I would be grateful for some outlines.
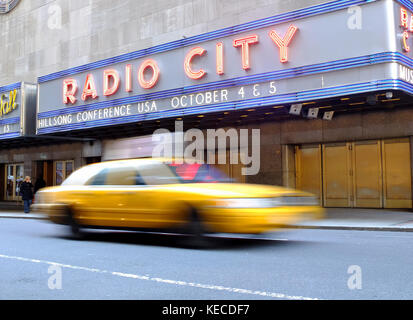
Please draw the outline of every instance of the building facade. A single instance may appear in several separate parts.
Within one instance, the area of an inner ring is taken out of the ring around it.
[[[407,0],[297,1],[128,1],[21,1],[8,12],[0,15],[1,37],[6,49],[1,51],[0,93],[2,97],[0,128],[0,199],[18,200],[16,188],[23,175],[42,176],[48,185],[58,185],[75,169],[88,163],[113,159],[149,156],[152,151],[151,133],[160,128],[177,133],[177,122],[182,124],[182,131],[196,128],[203,132],[213,129],[233,129],[240,134],[247,129],[250,141],[249,149],[232,148],[229,141],[224,147],[228,160],[236,150],[244,159],[251,155],[254,129],[259,131],[259,171],[250,175],[242,175],[243,161],[218,165],[231,177],[244,182],[280,185],[307,190],[317,195],[325,207],[412,208],[413,113],[410,108],[413,91],[413,63],[411,51],[413,34],[413,3]],[[217,147],[205,147],[205,154],[217,153]],[[35,83],[37,90],[27,83]],[[21,95],[25,100],[17,101]]]

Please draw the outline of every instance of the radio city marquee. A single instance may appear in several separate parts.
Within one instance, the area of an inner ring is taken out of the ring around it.
[[[202,41],[208,34],[188,38],[194,45],[178,41],[71,69],[39,78],[39,98],[37,120],[37,130],[38,134],[122,123],[123,118],[127,122],[140,121],[139,115],[158,114],[158,117],[174,117],[196,112],[203,113],[212,110],[230,109],[246,101],[257,102],[256,107],[274,104],[275,98],[287,94],[299,94],[300,92],[373,80],[371,76],[383,77],[382,67],[368,66],[358,68],[354,73],[336,71],[328,72],[304,72],[304,68],[328,67],[329,61],[335,61],[372,54],[370,42],[374,42],[381,52],[390,52],[388,41],[381,35],[389,28],[386,23],[377,24],[377,17],[383,16],[385,1],[363,4],[364,25],[375,24],[375,33],[365,27],[354,32],[348,28],[349,14],[347,8],[320,15],[316,15],[258,28],[227,35],[210,37],[208,41]],[[332,34],[341,34],[333,38]],[[219,30],[213,34],[221,34]]]
[[[192,107],[218,104],[231,101],[243,100],[246,96],[251,97],[263,97],[277,94],[277,89],[275,80],[270,82],[257,84],[246,86],[196,93],[185,95],[175,96],[171,98],[146,101],[132,104],[128,104],[90,110],[38,119],[38,128],[44,128],[84,122],[98,120],[122,117],[126,116],[156,112]]]

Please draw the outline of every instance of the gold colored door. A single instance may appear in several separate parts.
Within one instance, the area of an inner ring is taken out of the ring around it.
[[[296,188],[300,190],[306,191],[311,193],[318,197],[321,206],[322,194],[322,183],[321,160],[321,145],[306,145],[304,146],[296,146],[295,154],[296,158]]]
[[[237,151],[232,151],[229,150],[225,151],[216,151],[215,155],[215,162],[214,166],[228,177],[234,180],[233,182],[241,183],[245,183],[245,175],[242,174],[242,168],[247,167],[241,162],[240,153]],[[223,157],[220,160],[219,156]],[[236,158],[238,159],[236,164]],[[226,162],[224,163],[218,163],[220,162]]]
[[[228,161],[227,161],[230,167],[230,176],[234,181],[235,182],[241,183],[245,183],[245,175],[242,174],[242,169],[247,167],[246,165],[242,164],[241,160],[241,156],[242,150],[241,152],[235,151],[236,152],[228,151],[227,156]],[[237,163],[231,163],[231,157],[233,160],[232,162],[236,162],[234,161],[237,157]]]
[[[412,188],[411,163],[410,142],[408,138],[404,139],[382,140],[383,173],[384,207],[387,208],[412,208]]]
[[[352,167],[350,170],[350,174],[354,180],[352,182],[353,186],[354,202],[351,206],[356,207],[378,208],[382,207],[383,194],[382,189],[382,177],[381,154],[381,146],[380,141],[377,140],[373,141],[366,141],[351,143],[350,151],[352,155]]]
[[[349,152],[351,148],[350,144],[346,143],[337,143],[333,144],[327,144],[323,145],[323,198],[325,207],[351,207],[353,198],[352,192],[351,171],[351,153]]]
[[[325,207],[396,208],[412,208],[412,183],[410,138],[379,140],[326,144],[321,147],[317,145],[296,147],[296,185],[297,189],[305,190],[317,195],[321,195]],[[322,169],[320,169],[319,163],[322,163]],[[318,188],[321,183],[322,189]]]

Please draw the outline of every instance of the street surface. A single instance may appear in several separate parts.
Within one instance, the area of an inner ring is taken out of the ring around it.
[[[72,240],[64,227],[40,220],[0,218],[0,299],[143,299],[194,300],[229,299],[235,300],[261,299],[413,299],[413,233],[339,230],[313,230],[295,229],[273,234],[267,239],[223,239],[211,248],[202,250],[189,248],[181,244],[182,237],[174,235],[160,235],[101,230],[91,230],[83,240]]]

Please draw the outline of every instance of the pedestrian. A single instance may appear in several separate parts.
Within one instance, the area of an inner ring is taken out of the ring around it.
[[[42,177],[43,176],[39,176],[36,180],[34,187],[34,194],[36,194],[38,190],[43,188],[46,187],[46,183]]]
[[[31,178],[28,176],[26,176],[24,181],[21,183],[20,188],[20,194],[24,203],[24,212],[29,214],[30,210],[30,206],[32,202],[33,198],[33,185],[31,182]]]

